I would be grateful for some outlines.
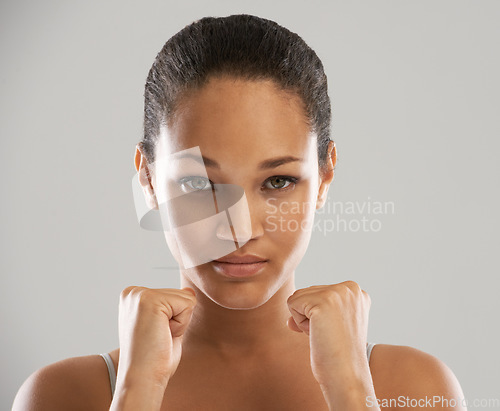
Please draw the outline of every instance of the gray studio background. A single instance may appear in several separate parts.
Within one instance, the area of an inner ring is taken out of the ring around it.
[[[372,296],[368,341],[417,347],[442,359],[456,374],[468,399],[500,398],[499,305],[500,270],[498,262],[499,142],[500,3],[496,1],[316,1],[248,2],[110,1],[9,1],[0,4],[1,264],[0,409],[9,409],[19,386],[36,369],[68,357],[103,353],[118,347],[118,304],[120,291],[130,284],[159,288],[180,287],[177,271],[158,268],[174,265],[162,234],[139,229],[132,198],[133,154],[142,132],[143,88],[147,72],[164,42],[181,28],[200,17],[247,13],[269,18],[300,34],[322,59],[327,72],[333,108],[333,137],[339,150],[336,176],[328,197],[331,202],[366,204],[392,201],[395,213],[342,215],[348,221],[366,218],[379,230],[314,232],[307,255],[296,272],[296,288],[354,280]],[[336,214],[317,215],[321,222],[338,218]]]

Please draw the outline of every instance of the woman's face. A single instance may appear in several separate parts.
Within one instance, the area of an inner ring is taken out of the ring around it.
[[[248,81],[231,78],[212,78],[204,87],[183,97],[174,121],[163,129],[156,150],[156,158],[198,146],[203,156],[216,162],[218,167],[205,163],[207,176],[213,184],[234,184],[243,188],[250,213],[251,237],[233,255],[254,254],[268,261],[256,275],[243,278],[230,278],[221,274],[211,261],[180,271],[183,276],[213,301],[226,308],[245,309],[258,307],[270,299],[286,281],[290,280],[309,243],[315,210],[318,206],[318,193],[323,200],[334,173],[319,175],[316,136],[311,133],[299,97],[278,90],[272,81]],[[299,160],[273,164],[269,169],[260,166],[263,161],[282,157],[295,158]],[[167,235],[167,242],[174,256],[179,261],[178,249]],[[156,184],[155,189],[158,198],[162,187]]]

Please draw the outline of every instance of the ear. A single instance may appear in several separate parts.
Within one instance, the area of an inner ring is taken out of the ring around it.
[[[335,143],[331,139],[327,147],[327,153],[326,162],[324,166],[320,168],[319,173],[319,185],[317,201],[316,205],[316,209],[323,207],[327,197],[329,187],[334,177],[334,169],[336,162],[337,157]]]
[[[139,177],[139,181],[143,189],[147,205],[151,209],[158,209],[158,205],[151,176],[152,174],[150,171],[142,145],[142,143],[138,143],[136,147],[135,156],[135,167],[138,173]]]

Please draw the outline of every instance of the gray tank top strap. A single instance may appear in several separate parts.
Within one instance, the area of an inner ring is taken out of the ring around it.
[[[371,354],[373,347],[377,344],[375,343],[368,343],[367,346],[367,353],[368,363],[370,360]]]
[[[114,365],[112,360],[109,354],[107,353],[98,354],[102,356],[106,363],[108,370],[109,378],[110,380],[112,398],[114,394],[116,383],[116,373]]]

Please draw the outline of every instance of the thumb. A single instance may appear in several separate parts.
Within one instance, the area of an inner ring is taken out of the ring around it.
[[[287,327],[293,331],[299,332],[299,333],[303,332],[296,324],[292,316],[291,315],[287,321]]]

